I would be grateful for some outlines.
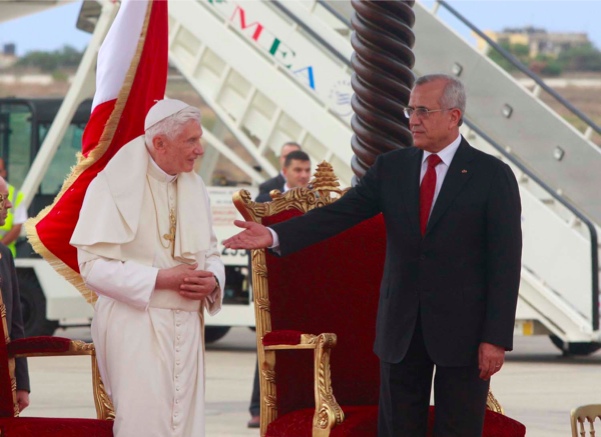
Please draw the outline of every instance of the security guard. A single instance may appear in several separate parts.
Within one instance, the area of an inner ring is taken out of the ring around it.
[[[20,234],[22,225],[27,219],[27,212],[22,202],[24,196],[22,192],[18,191],[15,187],[10,184],[8,184],[9,193],[8,198],[14,207],[8,210],[8,214],[4,225],[0,227],[0,242],[7,246],[11,250],[13,257],[16,257],[16,240]],[[0,158],[0,176],[6,180],[7,172],[4,159]]]

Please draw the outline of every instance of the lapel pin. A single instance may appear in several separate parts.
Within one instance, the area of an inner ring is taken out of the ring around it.
[[[462,174],[466,174],[468,171],[465,169],[464,168],[461,172]]]

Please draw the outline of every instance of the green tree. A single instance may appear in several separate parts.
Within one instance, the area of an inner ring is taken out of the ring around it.
[[[83,53],[70,46],[66,45],[62,48],[51,52],[37,51],[28,52],[27,54],[20,58],[16,65],[22,67],[31,67],[40,69],[43,72],[50,73],[60,68],[75,68],[78,66]]]
[[[528,65],[529,61],[529,49],[527,45],[521,44],[511,44],[507,41],[500,41],[499,46],[506,51],[523,64]],[[512,71],[516,70],[512,63],[508,60],[498,51],[491,47],[488,54],[489,58],[499,65],[499,66],[507,71]]]
[[[563,69],[562,64],[555,58],[549,55],[539,54],[533,59],[529,62],[528,67],[530,70],[537,74],[547,76],[558,76],[562,73]]]
[[[510,52],[519,59],[522,60],[526,60],[529,58],[530,52],[529,46],[525,44],[509,44]]]
[[[561,52],[557,59],[564,69],[568,71],[601,71],[601,52],[594,47],[591,43],[580,46],[572,47]]]
[[[514,71],[515,67],[498,51],[491,46],[488,52],[488,57],[502,68],[507,71]],[[508,52],[510,52],[510,44],[507,42],[501,42],[499,45]]]
[[[65,67],[77,67],[79,64],[83,55],[83,53],[74,48],[67,45],[62,48],[62,50],[57,52],[59,60],[59,65]]]

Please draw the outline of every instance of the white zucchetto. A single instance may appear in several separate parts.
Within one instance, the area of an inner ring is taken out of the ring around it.
[[[145,131],[157,123],[178,112],[189,106],[191,106],[182,101],[174,99],[164,99],[156,102],[147,113],[145,120],[144,129]]]

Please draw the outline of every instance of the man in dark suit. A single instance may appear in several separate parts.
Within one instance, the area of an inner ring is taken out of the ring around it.
[[[458,132],[465,109],[465,91],[460,81],[448,75],[429,75],[417,79],[405,111],[416,147],[393,151],[380,156],[357,185],[339,200],[328,206],[316,209],[298,218],[267,228],[252,222],[236,222],[244,231],[225,241],[226,247],[239,248],[271,247],[285,255],[327,238],[381,212],[384,216],[387,233],[387,251],[380,293],[374,350],[382,362],[378,428],[380,437],[425,437],[433,372],[435,365],[434,392],[436,409],[434,437],[480,437],[482,432],[489,378],[503,366],[505,351],[511,350],[521,268],[521,208],[517,182],[509,167],[497,159],[472,148]]]
[[[281,188],[276,188],[283,193],[291,189],[298,187],[306,187],[309,182],[311,174],[311,166],[310,157],[304,152],[300,150],[296,150],[288,153],[284,161],[281,174],[283,175],[284,183]],[[259,193],[255,201],[261,203],[271,201],[270,191]]]
[[[284,166],[287,155],[291,152],[296,151],[300,151],[301,147],[298,143],[290,141],[285,143],[282,147],[280,152],[279,161],[280,169],[280,173],[276,176],[267,180],[259,185],[259,195],[270,192],[275,189],[283,191],[286,179],[283,173]]]
[[[9,337],[13,340],[25,337],[22,317],[19,290],[13,258],[10,249],[3,244],[0,244],[0,286],[3,302],[6,308],[6,319]],[[29,405],[29,395],[30,389],[27,363],[26,358],[16,358],[15,377],[16,375],[16,397],[20,412]],[[13,206],[8,197],[8,185],[4,179],[0,176],[0,226],[4,225],[9,209]]]

